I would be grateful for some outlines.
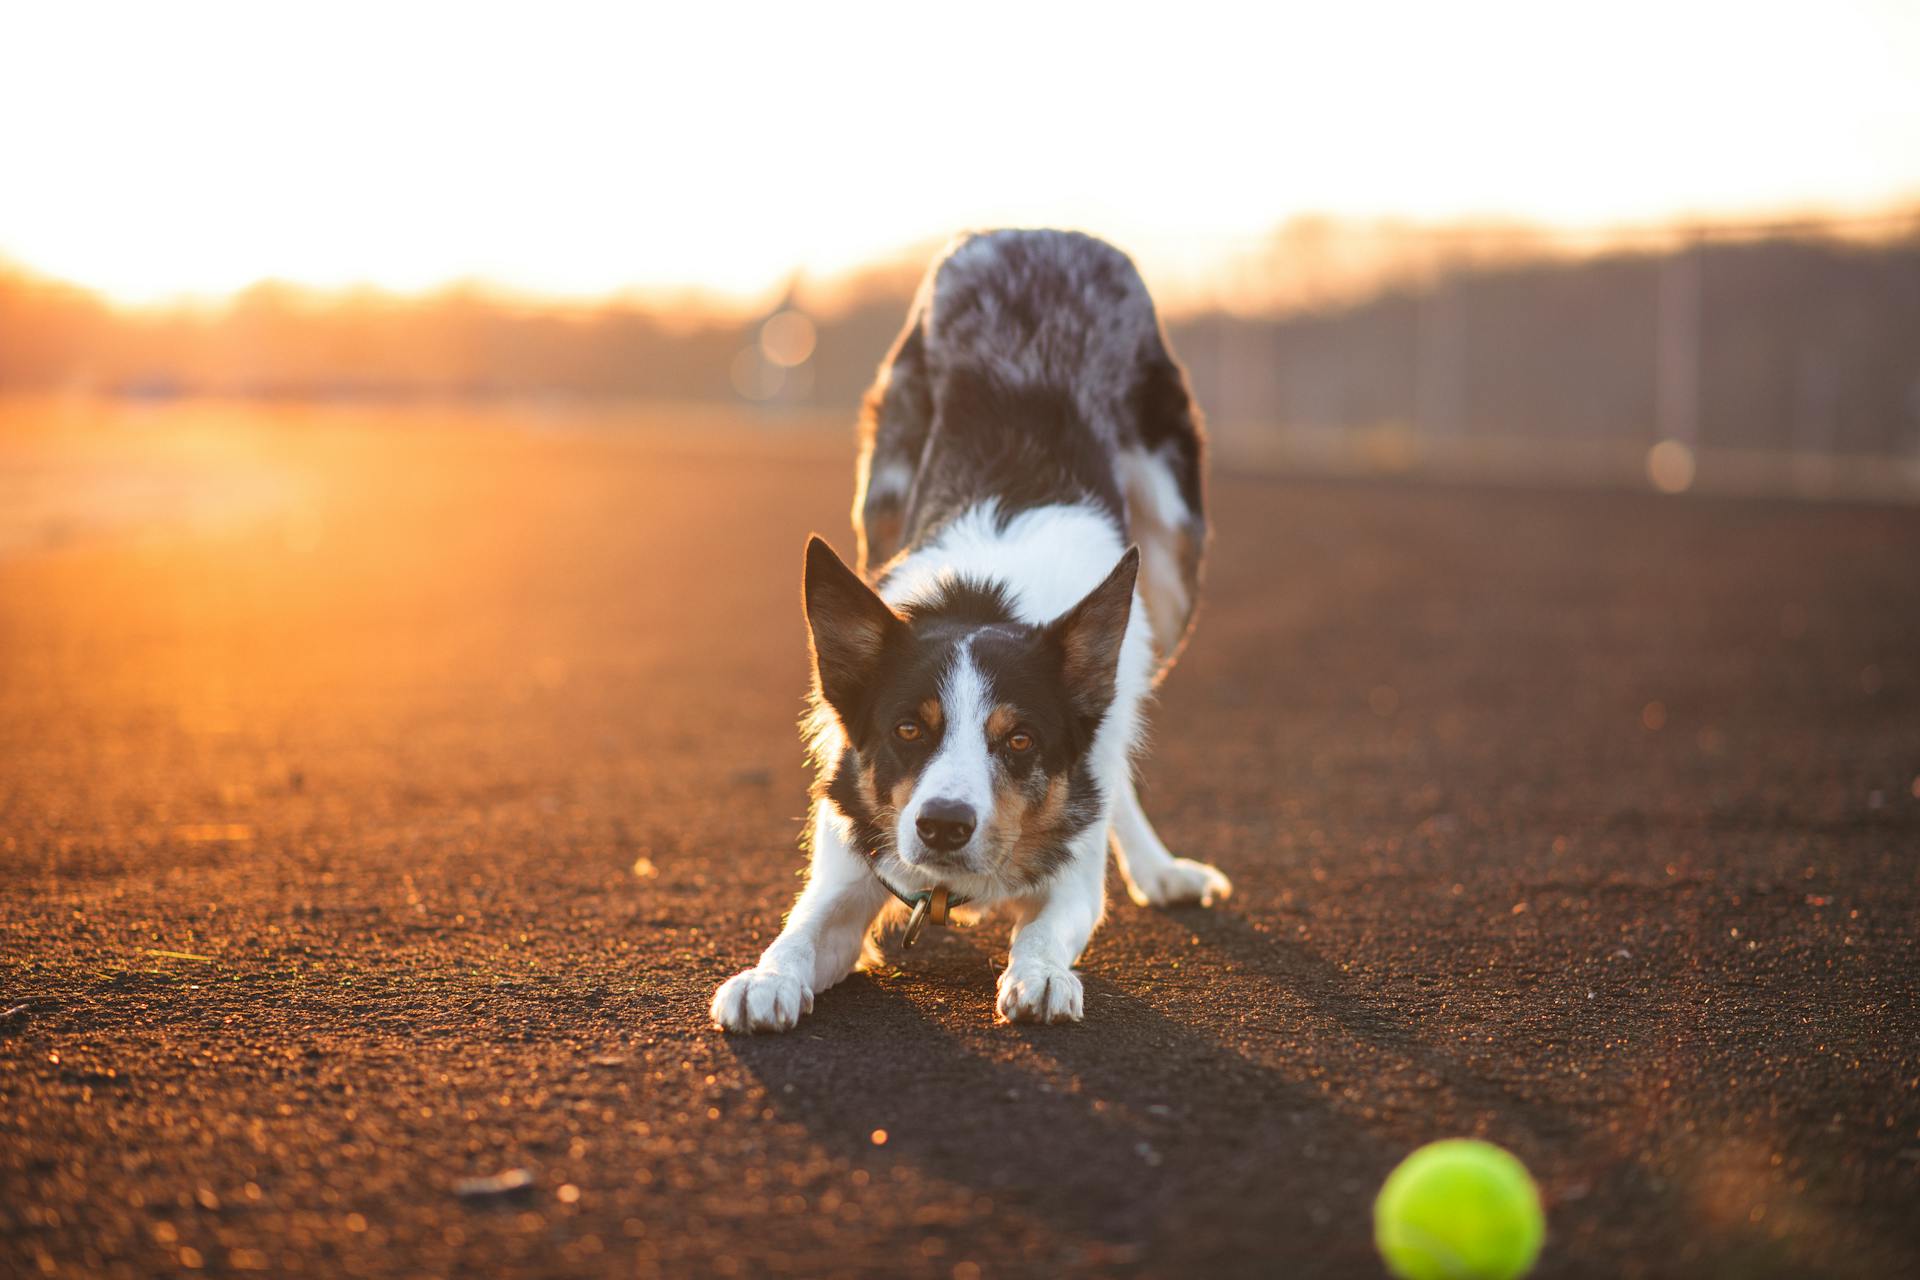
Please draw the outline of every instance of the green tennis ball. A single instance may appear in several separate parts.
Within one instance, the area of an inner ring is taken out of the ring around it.
[[[1374,1205],[1375,1241],[1391,1272],[1405,1280],[1517,1280],[1533,1267],[1545,1238],[1545,1222],[1537,1186],[1523,1164],[1509,1152],[1483,1141],[1456,1139],[1431,1143],[1413,1152],[1387,1178]]]

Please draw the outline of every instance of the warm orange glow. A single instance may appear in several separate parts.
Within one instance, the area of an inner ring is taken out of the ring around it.
[[[672,6],[555,5],[538,10],[426,5],[262,6],[26,6],[5,19],[0,119],[33,124],[0,134],[0,254],[130,301],[227,292],[268,276],[332,288],[363,281],[407,291],[472,277],[552,296],[694,289],[735,299],[762,298],[794,269],[825,275],[983,223],[1085,225],[1132,248],[1164,292],[1213,280],[1278,222],[1304,211],[1439,220],[1495,213],[1562,226],[1795,207],[1862,208],[1920,194],[1920,9],[1862,1],[1759,7],[1724,0],[1685,5],[1633,0],[1598,9],[1530,4],[1265,7],[1201,1],[1146,24],[1106,10],[1020,5]]]

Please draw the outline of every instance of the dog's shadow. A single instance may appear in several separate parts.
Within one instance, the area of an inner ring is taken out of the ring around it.
[[[1005,934],[989,925],[982,933],[935,934],[910,953],[889,950],[887,963],[819,996],[814,1014],[790,1037],[729,1037],[728,1046],[762,1085],[779,1118],[802,1124],[826,1151],[870,1171],[908,1162],[924,1175],[991,1201],[996,1231],[1014,1235],[1033,1223],[1056,1250],[1063,1232],[1082,1261],[1119,1271],[1170,1259],[1206,1264],[1209,1274],[1268,1273],[1274,1259],[1262,1239],[1324,1239],[1315,1259],[1331,1272],[1364,1272],[1372,1263],[1366,1230],[1327,1231],[1330,1222],[1364,1223],[1373,1176],[1316,1183],[1302,1173],[1322,1154],[1339,1153],[1339,1167],[1386,1170],[1393,1154],[1383,1142],[1338,1112],[1319,1089],[1158,1011],[1140,994],[1154,982],[1145,974],[1128,988],[1097,971],[1085,972],[1086,1022],[1074,1026],[1011,1026],[992,1023],[994,982]],[[1270,1206],[1255,1222],[1243,1210],[1250,1194]],[[1181,928],[1195,927],[1214,912],[1178,912]]]

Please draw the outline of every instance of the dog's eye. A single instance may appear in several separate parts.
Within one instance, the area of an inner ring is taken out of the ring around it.
[[[1035,744],[1033,736],[1022,729],[1010,734],[1006,740],[1006,745],[1009,750],[1018,753],[1024,753],[1032,749]]]
[[[895,725],[894,732],[899,739],[906,742],[916,741],[922,736],[923,730],[919,722],[906,718]]]

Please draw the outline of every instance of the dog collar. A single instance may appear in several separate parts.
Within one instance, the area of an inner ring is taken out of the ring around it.
[[[950,908],[967,904],[971,900],[963,896],[952,896],[945,886],[910,894],[903,892],[882,876],[876,868],[872,868],[875,876],[884,887],[911,910],[903,937],[903,947],[911,948],[926,924],[947,925],[950,921]]]

